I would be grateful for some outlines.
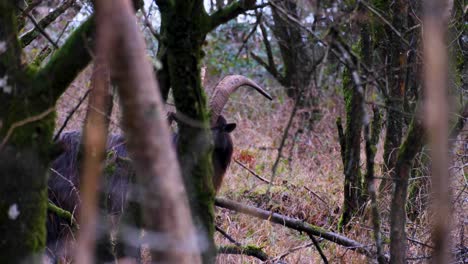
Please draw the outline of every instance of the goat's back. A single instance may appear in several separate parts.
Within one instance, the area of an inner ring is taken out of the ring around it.
[[[64,132],[60,137],[58,142],[64,151],[52,162],[48,184],[49,200],[59,207],[70,212],[76,216],[76,212],[81,202],[79,193],[80,185],[80,174],[81,156],[80,152],[81,146],[81,133],[78,131]],[[125,207],[127,191],[133,172],[125,145],[125,139],[119,135],[112,134],[108,136],[104,171],[100,186],[100,200],[101,215],[120,215]],[[49,213],[47,221],[47,241],[49,249],[57,250],[57,245],[62,244],[61,241],[72,235],[71,229],[66,221],[53,213]]]

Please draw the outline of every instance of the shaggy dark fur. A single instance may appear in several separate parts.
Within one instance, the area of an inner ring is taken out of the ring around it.
[[[81,133],[76,131],[62,133],[58,142],[64,151],[53,162],[51,166],[51,173],[48,184],[49,188],[49,197],[50,201],[61,208],[74,213],[80,203],[79,188],[79,168],[81,158],[80,154]],[[123,212],[125,205],[130,183],[134,174],[125,145],[125,140],[121,135],[109,135],[107,145],[107,154],[104,171],[104,182],[102,182],[100,205],[102,216],[109,215],[119,217]],[[214,172],[213,183],[217,192],[222,184],[223,178],[232,158],[233,150],[233,144],[229,133],[235,129],[236,125],[232,123],[227,123],[223,116],[219,116],[217,124],[212,129],[214,143],[213,160]],[[48,235],[47,240],[49,250],[56,252],[60,250],[61,240],[73,235],[71,229],[66,220],[60,218],[51,212],[48,217],[47,229]],[[174,146],[177,141],[177,134],[174,134],[173,138]],[[109,232],[108,227],[104,227],[103,233]]]
[[[79,188],[79,166],[81,162],[80,151],[81,133],[77,131],[73,131],[63,133],[58,142],[63,149],[63,153],[56,158],[51,165],[51,171],[48,183],[49,191],[49,200],[56,205],[65,210],[74,213],[80,203]],[[119,216],[123,211],[125,204],[128,187],[133,171],[130,165],[125,145],[125,141],[123,136],[113,134],[108,137],[105,167],[103,180],[100,191],[101,197],[100,201],[101,215],[110,215]],[[65,219],[62,219],[53,213],[49,213],[47,224],[47,243],[50,251],[57,252],[64,240],[73,235],[71,228]]]

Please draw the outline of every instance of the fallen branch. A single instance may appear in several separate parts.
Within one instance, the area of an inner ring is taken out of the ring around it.
[[[288,227],[295,230],[307,233],[309,235],[317,236],[343,246],[369,257],[373,257],[373,253],[369,251],[365,245],[336,233],[328,231],[322,228],[306,223],[301,220],[292,218],[276,213],[251,206],[244,205],[240,203],[223,198],[215,198],[215,205],[224,208],[232,210],[249,215]]]
[[[267,261],[270,257],[259,248],[255,246],[239,246],[233,245],[231,246],[222,246],[218,248],[218,254],[239,254],[255,257],[263,261]]]

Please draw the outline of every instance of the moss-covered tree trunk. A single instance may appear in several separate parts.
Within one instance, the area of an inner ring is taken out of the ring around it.
[[[398,149],[402,141],[403,131],[405,125],[403,115],[404,103],[407,83],[406,79],[407,75],[407,71],[408,47],[404,40],[406,36],[399,33],[407,30],[408,18],[408,3],[404,0],[391,1],[385,0],[376,0],[372,2],[378,10],[389,13],[386,19],[391,22],[392,28],[386,24],[381,18],[375,17],[373,21],[374,29],[374,43],[375,47],[378,51],[380,62],[385,66],[384,77],[388,88],[382,87],[385,90],[386,96],[385,100],[387,109],[386,126],[386,134],[384,144],[384,170],[387,174],[387,178],[383,180],[380,186],[380,190],[386,192],[390,191],[392,181],[388,179],[394,175],[394,169],[396,165]]]
[[[209,113],[205,94],[201,83],[200,72],[200,61],[203,55],[202,45],[208,32],[235,17],[239,14],[254,6],[255,1],[249,0],[235,2],[217,11],[211,15],[207,15],[202,0],[180,0],[170,1],[161,0],[157,2],[161,12],[161,29],[162,47],[164,47],[160,54],[167,57],[167,73],[170,80],[166,80],[172,87],[177,112],[185,116],[191,122],[179,123],[178,155],[190,202],[195,225],[200,233],[201,244],[206,246],[202,255],[204,263],[214,263],[216,252],[213,239],[214,229],[214,213],[213,209],[215,193],[212,182],[213,171],[211,158],[212,146],[209,124]]]
[[[47,177],[46,172],[54,121],[52,110],[47,111],[49,105],[45,105],[40,97],[33,99],[22,96],[31,84],[30,75],[21,68],[21,49],[17,38],[16,19],[16,10],[12,1],[0,1],[0,130],[0,176],[2,180],[0,187],[0,254],[0,263],[18,263],[22,262],[39,263],[45,245],[46,233],[45,226],[47,202]],[[28,120],[41,119],[34,122],[26,122]],[[25,120],[25,122],[17,123],[21,120]]]
[[[362,176],[360,168],[360,154],[361,148],[360,144],[362,127],[363,110],[362,106],[363,100],[363,96],[353,84],[351,80],[349,68],[344,73],[344,79],[343,88],[345,104],[346,118],[346,123],[343,144],[341,151],[344,152],[343,158],[344,178],[344,193],[342,211],[341,217],[339,223],[339,230],[343,230],[343,227],[348,224],[352,217],[359,210],[360,206],[361,184]]]
[[[316,44],[315,40],[309,39],[304,37],[304,30],[298,25],[291,21],[291,18],[300,20],[301,7],[296,0],[283,0],[279,1],[273,1],[272,12],[273,23],[271,29],[277,41],[281,57],[282,70],[275,64],[275,61],[266,29],[263,25],[260,26],[262,31],[266,52],[269,59],[265,63],[258,55],[253,54],[253,58],[263,66],[280,84],[286,88],[286,94],[291,98],[297,102],[299,106],[310,106],[315,107],[318,103],[317,98],[312,97],[310,91],[313,78],[313,73],[317,65],[321,60],[324,53],[323,49]]]
[[[344,197],[342,209],[342,213],[339,223],[339,229],[342,230],[344,226],[348,224],[351,219],[362,207],[367,198],[366,193],[367,186],[360,167],[361,141],[361,134],[364,123],[365,109],[364,104],[365,86],[359,84],[354,80],[352,75],[357,73],[358,69],[351,65],[346,65],[349,67],[344,71],[343,84],[343,89],[345,105],[346,119],[346,125],[343,137],[340,141],[342,145],[341,147],[345,179],[344,182]],[[369,29],[367,25],[359,22],[359,26],[361,31],[359,43],[354,47],[363,59],[366,65],[370,64],[371,58]],[[364,13],[362,6],[360,6],[359,11]]]
[[[92,22],[89,20],[77,30],[55,54],[43,68],[38,69],[34,66],[22,64],[21,55],[21,45],[18,39],[17,18],[17,8],[14,1],[2,0],[0,4],[0,174],[2,181],[0,188],[0,263],[41,263],[46,240],[47,180],[47,171],[49,162],[52,158],[51,152],[53,148],[52,139],[55,121],[55,102],[68,85],[75,77],[90,61],[87,39],[90,35]]]
[[[424,130],[420,120],[414,117],[410,126],[405,140],[400,147],[397,156],[397,160],[395,170],[395,181],[393,189],[390,216],[390,225],[391,223],[390,237],[391,241],[390,246],[390,263],[406,263],[406,233],[405,229],[406,225],[406,214],[405,207],[407,199],[408,185],[410,172],[414,158],[421,149],[424,142]]]

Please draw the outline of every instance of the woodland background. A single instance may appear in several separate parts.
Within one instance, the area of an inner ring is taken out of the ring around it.
[[[228,74],[242,74],[256,81],[274,97],[273,101],[264,100],[256,94],[242,90],[233,95],[223,114],[238,126],[234,132],[234,157],[221,189],[217,196],[296,219],[309,224],[319,232],[330,231],[360,243],[364,248],[357,249],[303,230],[299,231],[218,206],[212,216],[194,220],[195,225],[216,226],[217,232],[208,227],[207,237],[213,237],[219,253],[216,257],[210,252],[202,254],[203,263],[232,263],[362,263],[366,262],[393,263],[426,263],[432,260],[439,263],[467,263],[468,249],[465,235],[468,221],[468,134],[466,129],[468,85],[468,5],[466,0],[441,1],[385,0],[350,1],[339,0],[201,1],[147,1],[137,4],[136,19],[146,44],[146,55],[157,77],[166,109],[187,113],[195,120],[207,120],[206,103],[193,98],[204,93],[210,95],[216,83]],[[90,0],[29,0],[13,5],[4,0],[0,5],[0,154],[0,173],[5,182],[0,189],[0,212],[11,212],[16,190],[39,207],[30,210],[24,233],[11,224],[4,213],[0,218],[1,241],[0,260],[18,260],[29,254],[34,255],[44,249],[43,227],[46,202],[43,184],[33,185],[31,172],[20,173],[22,177],[12,176],[6,163],[14,163],[26,170],[31,168],[12,158],[5,146],[14,146],[20,154],[26,148],[41,156],[49,152],[52,136],[63,131],[84,129],[93,72],[94,48],[66,44],[94,29],[87,24],[95,12]],[[108,116],[110,133],[123,133],[120,101],[126,100],[113,88],[113,107]],[[2,42],[15,29],[19,40],[14,55]],[[211,216],[212,196],[190,207]],[[199,168],[181,173],[196,178],[205,172],[203,163]],[[46,175],[48,160],[41,158],[36,173]],[[431,38],[442,40],[443,49],[429,50]],[[202,8],[212,15],[212,24],[203,23]],[[178,128],[183,138],[202,132]],[[444,63],[431,67],[431,51]],[[150,248],[143,251],[144,262],[154,257]],[[430,86],[441,80],[437,93],[431,93]],[[188,194],[190,202],[201,193],[196,190]],[[10,128],[16,124],[16,130],[10,134]],[[34,196],[39,187],[43,193]],[[87,59],[82,54],[90,52]]]

